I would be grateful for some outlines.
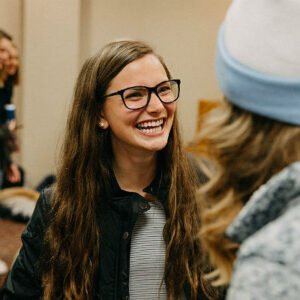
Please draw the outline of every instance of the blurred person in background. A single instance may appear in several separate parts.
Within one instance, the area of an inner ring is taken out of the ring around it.
[[[209,153],[215,164],[211,170],[210,179],[199,192],[199,197],[202,207],[202,228],[200,234],[205,251],[216,269],[207,275],[214,285],[230,285],[227,296],[228,300],[266,300],[299,299],[300,291],[300,124],[300,36],[300,2],[296,0],[233,0],[219,33],[216,65],[218,77],[225,99],[217,109],[213,111],[203,127],[201,140],[207,143]]]
[[[19,56],[17,47],[13,44],[11,35],[3,30],[0,30],[0,77],[0,123],[0,147],[1,159],[0,157],[1,179],[2,177],[0,188],[4,188],[24,185],[24,170],[11,160],[11,153],[19,151],[19,142],[16,134],[17,126],[16,119],[14,119],[7,121],[5,106],[12,103],[13,89],[15,85],[19,83]]]
[[[6,118],[5,105],[11,103],[11,93],[6,84],[7,74],[7,68],[10,62],[10,58],[12,46],[12,37],[4,31],[0,29],[0,123],[1,125],[5,124],[6,120]]]
[[[13,43],[11,43],[11,47],[9,47],[9,58],[5,68],[5,86],[6,84],[8,91],[9,89],[9,101],[11,104],[11,102],[13,95],[13,87],[19,83],[19,52],[17,46]]]

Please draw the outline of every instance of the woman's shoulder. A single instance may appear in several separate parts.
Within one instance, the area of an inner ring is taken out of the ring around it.
[[[47,188],[41,191],[39,198],[37,201],[36,208],[45,212],[49,212],[50,208],[51,208],[51,204],[54,192],[54,188],[52,187],[48,188]]]
[[[36,204],[34,211],[30,220],[27,228],[28,230],[39,231],[44,231],[47,226],[49,222],[51,208],[51,204],[53,196],[53,188],[47,188],[41,192]]]

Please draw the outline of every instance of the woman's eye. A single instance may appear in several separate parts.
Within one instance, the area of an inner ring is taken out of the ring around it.
[[[166,93],[170,91],[171,89],[169,85],[164,86],[160,87],[159,86],[158,93]]]
[[[144,98],[146,95],[147,97],[147,91],[141,90],[126,90],[128,91],[124,94],[124,98],[127,100],[138,100]]]
[[[127,99],[134,98],[138,98],[143,97],[142,93],[137,92],[133,92],[133,93],[126,94],[125,98]]]
[[[128,89],[124,94],[124,98],[130,100],[137,100],[142,98],[146,96],[147,96],[147,90],[146,90],[139,88],[131,88],[133,89]]]

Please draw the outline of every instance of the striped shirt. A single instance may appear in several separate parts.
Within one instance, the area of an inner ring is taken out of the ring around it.
[[[163,239],[163,230],[166,220],[165,212],[161,204],[156,201],[149,202],[151,208],[147,211],[141,213],[138,218],[133,230],[131,242],[130,261],[129,290],[130,300],[152,300],[156,299],[163,300],[167,300],[167,294],[165,282],[163,280],[164,275],[165,253],[165,243]]]

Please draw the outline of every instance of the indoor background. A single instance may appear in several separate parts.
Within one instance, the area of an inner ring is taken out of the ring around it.
[[[71,0],[0,0],[0,27],[10,33],[20,50],[21,62],[21,82],[15,93],[13,101],[17,106],[18,123],[24,125],[19,133],[23,147],[17,158],[26,171],[28,187],[34,186],[47,174],[54,173],[65,124],[76,78],[83,61],[111,40],[123,38],[140,39],[149,43],[163,56],[174,77],[182,79],[182,91],[178,106],[178,112],[185,144],[190,142],[195,134],[198,99],[221,99],[214,72],[215,42],[218,28],[231,1],[227,0]]]

